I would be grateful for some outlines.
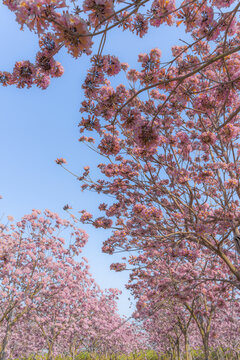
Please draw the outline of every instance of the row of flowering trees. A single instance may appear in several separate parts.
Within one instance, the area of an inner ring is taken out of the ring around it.
[[[76,176],[83,188],[108,196],[98,207],[104,216],[95,217],[86,210],[81,210],[79,221],[91,224],[97,228],[112,228],[112,235],[102,244],[105,253],[124,252],[123,262],[111,265],[117,271],[130,270],[130,280],[128,286],[137,300],[137,310],[133,316],[142,321],[149,343],[158,351],[167,352],[172,358],[191,357],[190,348],[200,346],[203,350],[205,359],[209,359],[210,349],[215,348],[219,359],[223,356],[239,357],[239,304],[240,270],[239,264],[240,244],[239,228],[240,224],[240,161],[239,124],[240,102],[239,92],[240,40],[239,1],[233,0],[86,0],[82,2],[70,1],[3,1],[16,15],[16,20],[22,27],[26,26],[38,34],[40,49],[34,64],[27,60],[16,63],[12,73],[2,72],[0,78],[3,86],[15,84],[18,88],[35,85],[45,89],[49,85],[50,77],[63,75],[63,67],[53,58],[64,46],[75,59],[84,53],[90,55],[95,37],[100,37],[99,49],[91,58],[91,64],[82,87],[84,91],[84,99],[81,104],[80,141],[85,143],[103,156],[103,162],[98,165],[101,176],[95,179],[87,165],[84,172]],[[113,54],[104,54],[104,46],[109,31],[117,27],[142,37],[147,34],[150,27],[160,28],[162,24],[180,27],[189,35],[180,45],[172,46],[172,58],[167,62],[162,61],[162,51],[156,47],[149,52],[138,55],[138,68],[131,68]],[[66,162],[62,157],[55,161],[64,168]],[[28,305],[24,303],[22,311],[28,312]],[[10,305],[7,317],[13,317]],[[223,355],[225,350],[232,353]]]
[[[139,257],[133,256],[130,261],[133,268],[128,285],[137,301],[134,317],[140,324],[128,322],[117,314],[116,300],[119,292],[116,288],[103,292],[96,284],[90,274],[86,258],[78,259],[87,240],[86,233],[47,209],[43,214],[38,210],[33,210],[31,214],[25,216],[15,225],[10,217],[10,225],[1,227],[0,262],[0,359],[23,357],[46,353],[47,359],[52,360],[58,355],[70,356],[73,360],[83,350],[107,356],[137,352],[141,349],[153,349],[159,354],[163,353],[174,359],[191,358],[193,348],[199,348],[203,350],[206,360],[213,349],[217,352],[219,360],[227,354],[232,359],[239,355],[240,338],[239,295],[234,286],[230,271],[226,265],[219,263],[218,258],[209,254],[207,250],[180,248],[168,251],[146,252]]]
[[[161,51],[157,48],[138,56],[139,67],[132,69],[113,56],[98,54],[92,58],[92,65],[83,84],[85,98],[80,109],[83,115],[79,124],[81,136],[79,140],[88,143],[103,156],[104,161],[98,166],[102,174],[101,179],[94,179],[88,167],[78,179],[83,182],[82,188],[111,196],[112,200],[98,205],[104,216],[97,218],[83,210],[80,221],[97,227],[112,228],[114,233],[102,244],[105,253],[124,252],[123,262],[111,265],[116,271],[131,270],[129,286],[137,301],[135,317],[142,320],[156,349],[169,352],[169,356],[190,358],[189,345],[202,348],[205,360],[210,358],[210,348],[231,349],[230,357],[239,357],[239,333],[237,329],[239,322],[239,285],[240,277],[239,256],[240,252],[238,228],[240,224],[239,191],[239,110],[239,3],[232,1],[184,1],[171,12],[168,1],[155,1],[163,13],[155,13],[160,23],[181,20],[194,42],[172,47],[172,60],[166,64],[161,61]],[[116,86],[116,80],[111,82],[111,76],[124,82]]]
[[[186,312],[185,306],[178,302],[167,302],[153,316],[145,317],[144,326],[148,334],[148,339],[149,345],[153,348],[160,354],[165,354],[166,359],[173,359],[178,360],[182,359],[215,359],[222,360],[239,359],[239,306],[228,306],[224,311],[222,310],[211,319],[211,329],[208,340],[210,350],[207,358],[205,356],[201,337],[199,333],[199,329],[194,319],[191,318],[190,312]],[[199,314],[199,320],[204,323]]]
[[[0,257],[0,359],[4,360],[10,358],[23,357],[47,352],[47,359],[51,359],[60,354],[71,355],[73,360],[81,350],[97,351],[106,354],[127,352],[139,349],[144,338],[138,328],[126,322],[117,313],[116,300],[119,292],[116,288],[104,292],[97,286],[89,272],[86,258],[78,258],[87,239],[86,233],[72,225],[69,221],[63,220],[56,214],[46,210],[43,215],[39,210],[34,210],[30,215],[26,215],[18,222],[7,227],[2,226],[1,232]],[[70,240],[65,242],[64,237]]]
[[[231,275],[226,266],[220,263],[216,256],[212,256],[205,250],[194,253],[193,249],[183,249],[168,252],[167,254],[163,251],[157,254],[143,254],[140,259],[136,257],[130,261],[135,267],[131,275],[131,280],[128,286],[132,291],[137,301],[137,308],[134,317],[142,320],[149,336],[149,342],[159,351],[172,354],[179,360],[183,355],[189,360],[192,348],[201,348],[205,359],[209,359],[211,349],[222,348],[229,351],[232,358],[239,356],[240,336],[238,328],[240,319],[239,314],[239,292],[234,287],[231,280]]]

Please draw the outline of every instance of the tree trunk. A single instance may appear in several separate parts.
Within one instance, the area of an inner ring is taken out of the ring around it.
[[[181,356],[180,358],[180,347],[179,338],[176,347],[177,345],[177,360],[180,360]]]
[[[72,351],[72,360],[75,360],[76,354],[76,352],[74,348]]]
[[[0,356],[0,360],[6,360],[7,358],[7,353],[6,353],[9,337],[9,330],[7,329],[6,333],[2,342]]]
[[[10,327],[10,324],[12,316],[12,314],[10,314],[7,320],[7,325],[5,335],[2,341],[1,348],[0,356],[0,360],[7,360],[7,352],[6,352],[9,339],[11,325]]]
[[[184,334],[184,345],[186,357],[186,360],[190,360],[189,347],[188,338],[187,334]]]
[[[206,335],[205,337],[204,335],[203,342],[204,348],[204,352],[205,360],[209,360],[209,350],[208,339],[208,335]]]
[[[53,347],[51,344],[48,348],[47,360],[53,360]]]

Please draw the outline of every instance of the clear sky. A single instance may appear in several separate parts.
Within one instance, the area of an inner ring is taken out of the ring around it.
[[[83,167],[89,165],[93,170],[98,162],[97,155],[82,144],[78,142],[79,135],[78,124],[81,118],[79,111],[80,104],[83,99],[83,92],[81,88],[89,63],[89,57],[84,56],[76,60],[63,50],[55,58],[64,65],[65,73],[61,78],[52,80],[48,89],[44,91],[35,87],[28,89],[18,89],[14,86],[0,87],[0,106],[1,111],[0,132],[0,151],[1,155],[0,192],[3,198],[0,202],[0,215],[3,223],[7,215],[12,215],[15,219],[19,219],[25,214],[29,213],[33,208],[43,210],[47,208],[63,217],[68,218],[67,213],[62,210],[63,206],[68,203],[72,206],[75,211],[83,209],[96,213],[98,204],[104,200],[95,194],[86,192],[81,192],[79,183],[59,166],[54,161],[58,156],[67,159],[68,167],[80,175]],[[120,61],[129,63],[130,67],[134,67],[137,62],[137,54],[148,52],[155,47],[161,48],[164,61],[170,58],[170,50],[172,45],[179,44],[178,38],[186,37],[180,28],[163,27],[159,29],[153,29],[142,39],[136,37],[127,32],[112,31],[108,36],[103,54],[114,54],[119,56]],[[98,284],[103,288],[116,287],[123,291],[119,301],[119,309],[120,313],[127,316],[131,314],[129,294],[124,288],[124,284],[128,282],[128,273],[110,271],[109,267],[112,262],[117,261],[116,256],[112,256],[101,253],[101,246],[109,231],[80,225],[89,235],[89,241],[84,251],[84,255],[89,259],[90,270]],[[16,23],[14,14],[9,11],[7,7],[0,4],[0,42],[1,50],[0,71],[12,71],[15,61],[26,60],[33,61],[38,48],[38,40],[36,35],[27,29],[20,31],[20,26]]]

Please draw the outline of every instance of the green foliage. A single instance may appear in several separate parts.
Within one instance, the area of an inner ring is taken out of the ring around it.
[[[149,351],[144,351],[136,353],[132,353],[127,355],[123,354],[118,354],[106,355],[88,352],[82,352],[75,357],[74,360],[170,360],[170,357],[164,354],[158,354],[152,350],[147,350]],[[209,360],[220,360],[218,359],[227,360],[239,360],[237,354],[234,354],[227,349],[218,348],[220,349],[212,349],[210,352]],[[201,349],[191,349],[191,360],[205,360],[204,354]],[[46,356],[37,355],[32,357],[17,359],[13,360],[46,360]],[[59,356],[54,357],[54,360],[73,360],[70,356]],[[184,360],[184,357],[180,359]]]
[[[134,353],[127,355],[123,354],[115,355],[111,355],[107,356],[101,355],[94,353],[83,352],[76,357],[75,360],[88,360],[92,359],[97,360],[158,360],[158,356],[154,351],[150,350],[151,351],[144,352]],[[64,359],[56,359],[59,360],[66,360]]]

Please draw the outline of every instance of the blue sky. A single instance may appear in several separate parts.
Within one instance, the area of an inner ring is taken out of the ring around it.
[[[76,210],[86,209],[95,213],[98,205],[103,199],[95,194],[81,191],[80,184],[53,161],[58,157],[66,158],[70,169],[79,174],[84,166],[90,165],[93,171],[100,159],[84,145],[78,142],[79,135],[78,124],[81,118],[79,111],[80,104],[83,99],[83,92],[81,88],[89,63],[89,57],[84,56],[76,60],[63,50],[55,58],[64,65],[65,73],[61,78],[52,80],[48,89],[43,91],[35,87],[30,89],[18,89],[14,86],[0,87],[1,120],[0,125],[0,144],[1,160],[0,193],[3,198],[0,202],[0,215],[3,223],[7,215],[12,215],[15,219],[19,219],[25,214],[29,213],[33,208],[43,210],[47,208],[63,217],[68,218],[66,213],[62,209],[64,205],[68,203]],[[163,60],[169,59],[171,46],[179,43],[178,39],[184,36],[181,29],[163,27],[159,29],[153,29],[142,39],[136,37],[127,32],[112,31],[108,36],[103,54],[113,54],[119,56],[120,61],[129,63],[131,68],[137,64],[137,53],[149,52],[155,46],[162,50]],[[107,255],[101,253],[101,247],[109,232],[87,226],[80,225],[89,235],[89,241],[83,253],[89,260],[91,272],[99,285],[103,288],[116,287],[123,291],[119,301],[119,310],[121,314],[128,316],[132,311],[129,307],[129,293],[123,288],[128,279],[128,272],[115,273],[109,270],[110,263],[117,261],[116,257]],[[27,29],[20,31],[20,26],[16,23],[14,14],[1,4],[0,9],[0,44],[2,51],[0,66],[0,71],[11,71],[16,61],[25,60],[34,61],[35,55],[38,49],[38,40],[36,35]]]

